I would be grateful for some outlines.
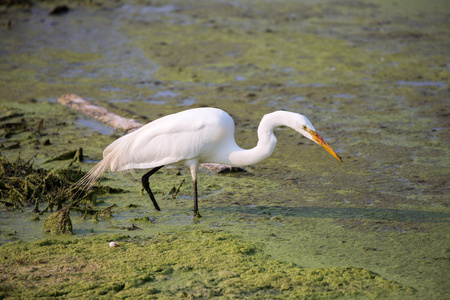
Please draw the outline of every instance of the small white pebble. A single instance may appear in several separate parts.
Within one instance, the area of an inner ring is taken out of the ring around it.
[[[120,245],[118,243],[113,241],[114,242],[110,242],[109,245],[109,247],[117,247]]]

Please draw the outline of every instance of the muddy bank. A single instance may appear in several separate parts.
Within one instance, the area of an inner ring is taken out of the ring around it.
[[[110,220],[85,218],[80,214],[71,214],[74,236],[62,238],[56,244],[101,234],[124,234],[138,239],[160,234],[182,236],[181,231],[221,230],[234,236],[232,242],[256,245],[257,250],[285,263],[293,263],[299,268],[358,268],[415,290],[409,297],[443,299],[448,295],[449,213],[448,203],[449,125],[448,6],[445,1],[394,3],[387,1],[303,1],[295,3],[281,1],[256,3],[249,1],[211,3],[207,1],[173,1],[169,3],[157,1],[73,2],[65,14],[48,15],[60,3],[48,1],[28,6],[1,6],[0,112],[1,124],[16,123],[16,128],[0,127],[2,154],[11,162],[20,155],[26,161],[35,155],[35,165],[49,169],[67,168],[69,161],[43,162],[83,146],[86,161],[74,163],[85,172],[100,158],[103,148],[122,134],[58,105],[55,100],[64,93],[75,93],[118,114],[144,123],[180,110],[207,105],[221,108],[229,112],[236,121],[236,138],[239,145],[248,149],[256,144],[256,128],[262,115],[277,109],[288,109],[306,115],[325,139],[345,161],[341,165],[324,150],[285,128],[277,129],[278,146],[270,158],[249,168],[246,174],[214,175],[202,170],[199,181],[201,222],[194,222],[191,217],[192,203],[189,172],[181,167],[165,168],[153,179],[152,187],[163,211],[155,213],[146,195],[140,194],[139,175],[108,174],[103,184],[123,189],[125,193],[98,197],[98,209],[116,204]],[[20,248],[21,242],[6,243],[15,240],[34,242],[49,238],[42,230],[44,219],[34,220],[33,206],[9,212],[0,211],[1,249]],[[31,136],[30,128],[38,124],[44,119],[40,136]],[[2,262],[2,267],[17,270],[21,266],[9,260]],[[178,186],[186,179],[175,200],[169,194],[171,189]],[[149,283],[142,283],[142,287],[161,289]],[[129,232],[132,223],[140,229]],[[85,240],[77,251],[85,251]],[[209,239],[199,235],[200,243]]]

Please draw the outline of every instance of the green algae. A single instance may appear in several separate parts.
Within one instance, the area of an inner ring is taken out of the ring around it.
[[[34,212],[39,212],[38,203],[47,201],[47,209],[51,209],[56,206],[59,210],[64,203],[64,198],[67,197],[70,186],[79,179],[81,178],[80,172],[75,171],[71,172],[67,170],[49,171],[41,168],[35,169],[33,166],[33,158],[23,163],[20,157],[14,162],[9,162],[4,156],[0,156],[1,165],[0,166],[0,172],[2,180],[0,182],[0,195],[5,208],[11,207],[16,208],[35,204]]]
[[[42,168],[34,168],[33,165],[35,157],[30,158],[27,162],[23,162],[20,157],[14,162],[9,162],[4,156],[0,155],[0,173],[1,177],[0,186],[0,200],[3,204],[5,209],[23,207],[34,205],[33,212],[41,214],[55,208],[60,211],[63,206],[74,209],[82,210],[91,214],[94,212],[106,215],[110,215],[110,210],[112,206],[99,212],[89,207],[96,204],[96,195],[120,193],[124,190],[112,188],[107,186],[101,187],[94,187],[91,191],[87,192],[73,186],[85,173],[81,172],[79,168],[71,169],[70,168],[49,170]],[[54,158],[44,161],[44,165],[50,162],[71,159],[70,167],[73,162],[80,162],[82,155],[82,148],[77,150],[62,154]],[[39,210],[39,203],[46,203],[46,208],[42,211]],[[80,204],[81,202],[85,207],[81,209]]]
[[[3,297],[52,297],[56,296],[73,297],[133,297],[182,298],[216,298],[293,299],[306,298],[327,299],[343,296],[360,299],[364,298],[373,299],[382,297],[403,296],[414,294],[413,289],[385,279],[374,273],[360,268],[328,268],[310,269],[272,259],[259,250],[256,245],[244,242],[224,232],[195,230],[189,232],[131,238],[123,235],[103,235],[87,239],[74,239],[66,241],[46,240],[35,243],[14,242],[0,247],[0,265],[3,275],[1,292]],[[108,241],[118,241],[119,247],[108,249]]]
[[[72,223],[70,217],[70,209],[69,207],[60,210],[48,216],[45,220],[43,226],[43,230],[57,235],[62,234],[73,234]]]

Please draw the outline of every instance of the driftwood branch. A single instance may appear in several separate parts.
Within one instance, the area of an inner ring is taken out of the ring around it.
[[[132,119],[128,119],[113,113],[103,107],[95,105],[75,94],[66,94],[57,99],[57,102],[70,108],[100,121],[117,130],[122,130],[128,133],[133,131],[145,125],[136,120]],[[214,173],[221,173],[236,172],[247,171],[243,168],[237,167],[233,167],[226,165],[211,163],[205,163],[200,166]]]
[[[110,112],[106,108],[92,104],[92,103],[74,94],[66,94],[57,99],[58,102],[74,110],[81,112],[110,126],[118,130],[122,130],[126,132],[130,132],[135,130],[145,125],[134,119],[128,119]]]

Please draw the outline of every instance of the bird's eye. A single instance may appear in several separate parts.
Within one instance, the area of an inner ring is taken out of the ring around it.
[[[307,131],[307,126],[305,125],[303,125],[303,130]]]

